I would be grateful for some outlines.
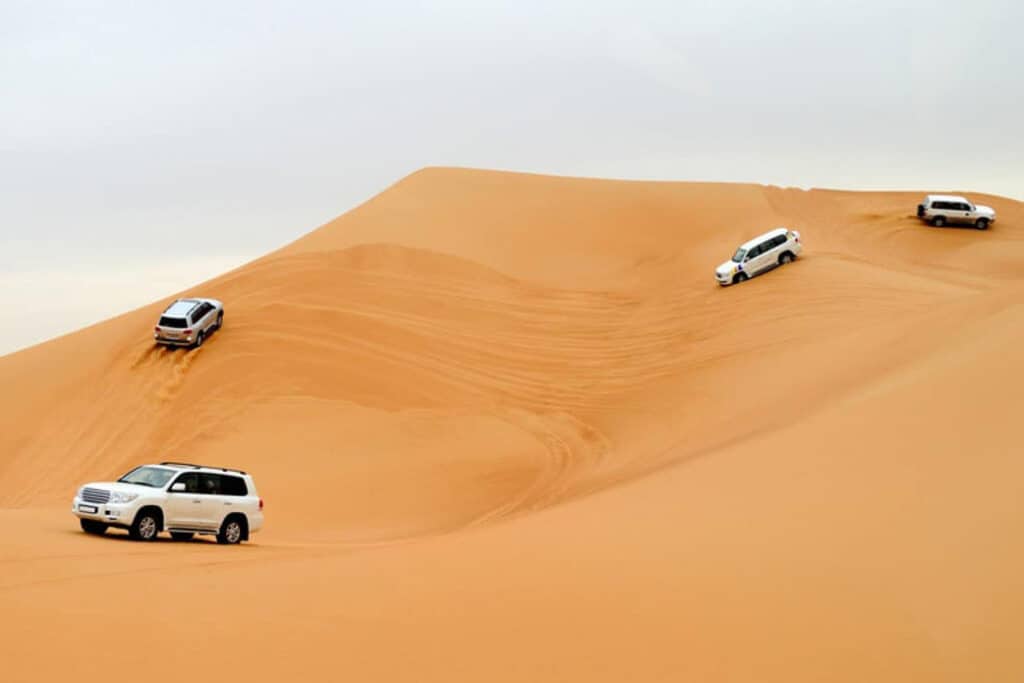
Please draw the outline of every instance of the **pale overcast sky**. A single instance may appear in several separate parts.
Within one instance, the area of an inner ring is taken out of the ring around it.
[[[435,2],[67,2],[0,0],[0,283],[9,305],[0,328],[0,355],[154,300],[278,247],[353,206],[407,173],[426,165],[457,165],[604,177],[744,181],[797,186],[976,190],[1024,198],[1024,40],[1024,4],[1016,1],[935,2],[763,0]]]

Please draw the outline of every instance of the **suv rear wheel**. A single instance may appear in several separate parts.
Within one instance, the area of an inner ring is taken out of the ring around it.
[[[780,255],[779,260],[779,265],[784,265],[793,261],[795,256],[790,252],[787,251]]]
[[[223,320],[224,316],[223,312],[222,312],[218,314],[218,315],[216,323],[216,327],[215,329],[219,331],[221,328],[223,324]]]
[[[104,534],[108,527],[106,523],[85,519],[81,519],[80,522],[82,530],[87,533],[91,534],[100,535]]]
[[[242,539],[245,534],[245,520],[239,515],[230,515],[223,523],[220,531],[217,536],[217,542],[221,544],[238,544]]]
[[[197,348],[201,347],[204,341],[205,337],[205,333],[201,330],[198,334],[193,346],[193,348]]]
[[[938,215],[940,216],[935,216],[932,220],[932,224],[936,227],[942,227],[946,224],[946,220],[944,216]]]

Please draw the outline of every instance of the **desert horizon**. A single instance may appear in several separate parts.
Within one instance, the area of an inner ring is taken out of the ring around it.
[[[516,681],[891,681],[1017,680],[1024,672],[1017,645],[1024,626],[1024,553],[1020,549],[1022,472],[1009,429],[1023,405],[1019,343],[1024,325],[1024,203],[995,195],[966,193],[999,215],[988,230],[926,225],[913,212],[927,190],[878,192],[788,188],[738,183],[624,181],[428,166],[282,248],[178,293],[0,359],[0,535],[0,607],[5,681],[65,680],[145,667],[147,678],[170,681],[195,668],[205,680]],[[84,535],[69,505],[77,488],[162,459],[196,462],[250,471],[265,502],[266,526],[247,543],[226,548],[209,540],[136,542],[121,531]],[[742,243],[779,225],[799,231],[804,250],[795,262],[733,287],[719,288],[712,271]],[[200,348],[170,350],[153,344],[153,324],[174,296],[206,296],[225,302],[224,326]]]
[[[112,259],[105,262],[88,261],[82,270],[46,268],[25,271],[13,270],[0,276],[0,284],[12,288],[27,284],[31,288],[53,286],[54,299],[39,298],[30,300],[52,320],[22,338],[0,340],[0,357],[17,353],[121,316],[126,312],[148,307],[153,300],[172,300],[199,285],[192,282],[179,288],[171,283],[187,281],[187,272],[212,273],[212,277],[193,279],[196,283],[213,279],[221,272],[233,271],[261,258],[252,248],[246,247],[236,251],[219,253],[207,258],[180,261],[145,263],[134,257],[127,268]],[[385,185],[379,192],[353,204],[345,213],[354,210],[404,179],[429,170],[480,171],[565,180],[628,183],[751,186],[782,190],[911,195],[923,196],[927,191],[895,187],[877,188],[868,187],[848,188],[815,185],[805,186],[743,180],[718,181],[643,177],[606,178],[598,176],[509,169],[483,169],[466,166],[426,166]],[[1021,201],[1020,197],[960,189],[933,189],[926,193],[987,197],[997,196],[1005,200]],[[127,299],[124,294],[125,283],[145,282],[144,294],[135,293]],[[302,238],[302,234],[268,249],[268,253],[277,251]],[[89,280],[91,293],[85,294],[77,284],[84,280]],[[69,326],[55,321],[64,317],[78,322]],[[112,313],[109,307],[123,301],[130,301]]]

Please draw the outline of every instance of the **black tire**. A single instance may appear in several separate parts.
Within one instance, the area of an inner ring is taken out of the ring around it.
[[[178,541],[188,541],[192,539],[195,533],[191,532],[171,532],[171,536],[173,540]]]
[[[145,508],[136,514],[136,517],[128,531],[132,539],[144,541],[151,541],[155,540],[161,527],[161,517],[158,511],[151,508]]]
[[[205,339],[205,334],[202,330],[198,334],[196,339],[193,345],[193,348],[197,349],[202,346]]]
[[[745,272],[740,272],[734,276],[733,281],[734,284],[738,284],[744,282],[750,278]]]
[[[946,223],[945,217],[941,216],[935,216],[932,220],[932,225],[936,227],[943,227]]]
[[[218,316],[215,329],[218,331],[222,328],[224,315],[222,311]]]
[[[980,230],[987,230],[989,223],[988,219],[984,218],[980,218],[975,222],[975,227]]]
[[[780,265],[784,265],[792,262],[795,258],[792,253],[787,251],[781,254],[778,261]]]
[[[225,519],[217,536],[217,542],[220,544],[238,544],[247,535],[246,530],[247,525],[245,518],[240,515],[231,515]]]
[[[101,535],[105,533],[108,527],[107,523],[99,522],[94,520],[80,519],[81,528],[85,533],[97,535]]]

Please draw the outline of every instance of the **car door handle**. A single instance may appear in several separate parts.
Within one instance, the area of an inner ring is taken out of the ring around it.
[[[201,500],[200,499],[196,499],[192,501],[194,505],[195,504],[200,504],[201,502]]]
[[[223,504],[227,506],[231,506],[233,502],[227,501]]]

